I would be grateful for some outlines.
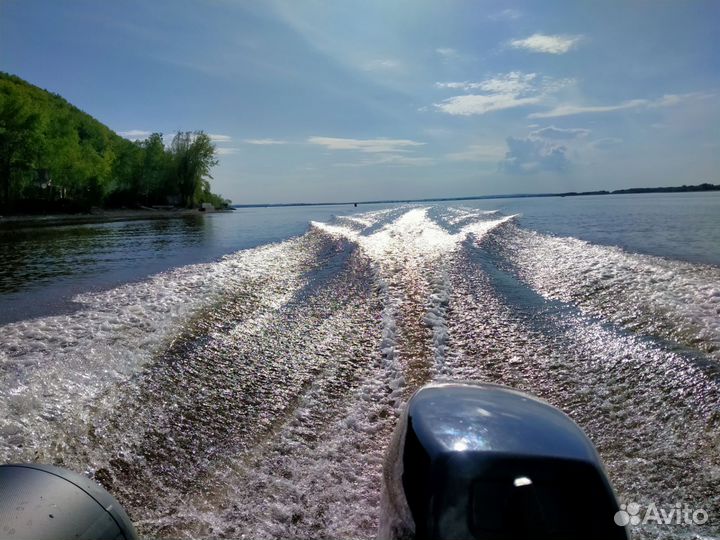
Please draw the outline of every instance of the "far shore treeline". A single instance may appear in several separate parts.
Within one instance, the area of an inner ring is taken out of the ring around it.
[[[152,205],[194,207],[206,202],[218,207],[228,206],[229,202],[210,192],[210,169],[217,164],[214,146],[209,136],[201,131],[177,133],[168,147],[161,134],[156,132],[143,141],[127,140],[59,96],[35,86],[16,76],[0,72],[0,213],[82,212],[94,207],[111,208],[134,208]]]

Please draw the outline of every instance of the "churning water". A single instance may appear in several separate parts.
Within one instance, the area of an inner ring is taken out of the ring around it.
[[[154,537],[342,538],[375,536],[379,520],[382,457],[401,409],[414,390],[433,379],[467,379],[505,384],[535,394],[567,412],[594,441],[622,500],[668,507],[680,502],[706,511],[710,518],[704,525],[647,525],[633,529],[637,538],[720,536],[720,267],[659,257],[525,229],[511,212],[443,205],[394,207],[312,222],[306,233],[287,240],[238,251],[213,262],[183,266],[134,283],[75,296],[76,311],[0,325],[0,462],[36,461],[57,464],[92,475],[123,503],[143,535]]]

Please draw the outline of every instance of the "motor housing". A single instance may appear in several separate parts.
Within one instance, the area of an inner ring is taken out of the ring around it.
[[[92,540],[137,540],[137,534],[127,514],[117,501],[103,488],[85,476],[55,466],[30,464],[0,465],[0,538],[10,538],[24,540],[54,540],[69,539]]]
[[[579,427],[564,413],[541,400],[509,388],[490,384],[446,383],[429,385],[419,390],[410,400],[396,435],[398,446],[386,462],[385,481],[401,484],[386,489],[386,493],[404,496],[404,504],[394,501],[395,510],[403,505],[412,521],[399,536],[433,539],[577,539],[627,540],[627,530],[615,524],[614,515],[619,510],[617,501],[595,448]],[[384,528],[386,534],[394,528]],[[395,526],[395,532],[404,530]]]

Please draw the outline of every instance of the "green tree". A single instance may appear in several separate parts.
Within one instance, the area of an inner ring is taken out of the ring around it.
[[[108,190],[105,202],[111,206],[130,206],[139,200],[138,193],[142,191],[143,173],[142,163],[143,159],[143,150],[140,143],[133,142],[123,139],[115,145],[116,158],[113,164]]]
[[[170,173],[172,162],[171,156],[166,150],[162,133],[153,133],[145,141],[140,144],[144,152],[142,169],[143,173],[144,195],[149,203],[157,203],[162,204],[166,203],[165,196],[169,193]]]
[[[177,134],[170,148],[165,146],[162,134],[156,132],[143,141],[131,141],[121,137],[104,125],[57,95],[39,88],[16,76],[0,72],[0,206],[7,211],[69,211],[86,210],[95,205],[111,207],[153,204],[181,203],[190,207],[206,201],[216,204],[224,200],[210,192],[210,171],[216,163],[214,145],[204,132],[186,132]]]
[[[174,177],[179,194],[184,204],[189,208],[197,205],[200,201],[204,192],[208,191],[209,185],[208,179],[211,178],[210,171],[218,162],[215,156],[215,148],[209,136],[200,130],[195,132],[178,132],[173,139],[170,150],[174,165]]]
[[[33,108],[29,99],[20,92],[9,86],[2,86],[0,93],[0,189],[3,199],[3,205],[6,210],[11,210],[11,191],[13,178],[19,173],[32,169],[41,143],[40,136],[41,116]]]

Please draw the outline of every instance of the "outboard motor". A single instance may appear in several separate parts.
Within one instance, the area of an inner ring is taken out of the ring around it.
[[[134,540],[138,538],[131,521],[121,506],[106,490],[82,475],[53,466],[29,464],[0,466],[0,538],[39,540],[79,539],[86,540]]]
[[[619,507],[597,452],[579,427],[561,411],[542,401],[512,389],[490,384],[429,384],[412,397],[398,426],[385,463],[383,503],[379,538],[462,539],[578,539],[627,540],[627,530],[613,522]]]

